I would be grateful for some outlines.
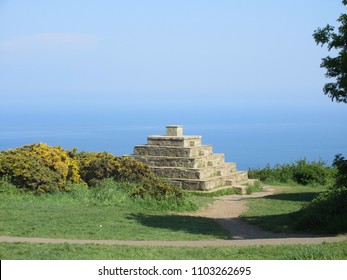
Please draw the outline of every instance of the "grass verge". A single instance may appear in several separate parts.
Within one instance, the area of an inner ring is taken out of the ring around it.
[[[297,219],[296,213],[306,204],[314,199],[317,195],[326,189],[323,187],[300,186],[296,185],[287,187],[283,186],[275,188],[278,190],[275,194],[261,198],[250,198],[247,202],[248,210],[242,214],[242,218],[247,222],[258,225],[267,230],[275,232],[284,232],[289,233],[297,231],[296,227]]]
[[[343,242],[319,244],[320,245],[276,245],[237,247],[205,247],[201,248],[185,247],[154,247],[121,245],[117,246],[101,245],[41,244],[13,243],[0,243],[0,259],[5,260],[18,260],[22,259],[45,260],[105,260],[109,259],[130,260],[229,260],[347,260],[347,241]]]

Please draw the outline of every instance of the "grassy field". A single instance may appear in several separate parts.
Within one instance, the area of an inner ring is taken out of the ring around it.
[[[120,199],[115,203],[100,203],[83,194],[74,195],[61,193],[54,195],[43,195],[39,196],[27,194],[16,194],[0,193],[0,235],[13,236],[42,237],[84,239],[154,240],[195,240],[228,239],[228,233],[224,230],[212,219],[188,216],[183,213],[173,213],[169,211],[157,210],[155,206],[149,206],[143,201],[132,201],[126,198]],[[212,198],[196,197],[196,201],[201,204],[209,203]]]
[[[201,248],[183,247],[155,247],[133,246],[85,245],[57,244],[36,244],[14,243],[0,243],[0,259],[23,259],[46,260],[74,259],[89,260],[115,259],[130,260],[156,259],[163,260],[244,260],[343,260],[347,260],[347,241],[343,242],[315,245],[278,245],[274,246],[268,245],[264,246],[230,247],[205,247]]]
[[[249,210],[243,214],[242,217],[247,222],[258,225],[265,229],[275,232],[297,232],[296,227],[296,217],[295,213],[300,210],[303,205],[311,201],[316,195],[325,190],[325,188],[321,186],[320,187],[302,186],[296,184],[288,186],[283,185],[279,187],[276,187],[277,193],[273,195],[262,198],[248,199],[247,205]]]
[[[14,236],[64,238],[77,239],[111,239],[134,240],[202,240],[227,239],[229,234],[212,219],[185,215],[184,211],[176,212],[161,209],[161,206],[139,200],[132,201],[125,197],[121,197],[117,193],[117,199],[113,201],[96,199],[84,190],[80,190],[73,194],[57,193],[59,194],[37,196],[14,191],[0,192],[0,235]],[[347,259],[347,242],[340,242],[335,244],[270,246],[226,247],[210,247],[200,248],[180,247],[109,246],[103,245],[39,244],[13,243],[0,243],[0,259],[7,259]],[[290,232],[294,230],[295,222],[294,213],[324,188],[296,186],[282,186],[277,188],[278,192],[272,196],[248,200],[248,211],[242,216],[249,222],[258,224],[265,228],[275,231]],[[195,205],[205,205],[213,201],[213,197],[193,194],[188,194],[188,200]]]

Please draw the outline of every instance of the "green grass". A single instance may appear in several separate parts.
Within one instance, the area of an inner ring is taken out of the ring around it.
[[[296,213],[297,219],[297,228],[303,230],[309,230],[317,232],[327,233],[334,234],[347,233],[347,213],[346,209],[347,203],[347,189],[330,189],[327,191],[322,193],[307,205],[300,210]]]
[[[168,210],[162,210],[167,202],[152,200],[148,198],[132,200],[121,192],[108,188],[91,191],[78,187],[71,193],[60,193],[37,196],[29,193],[19,193],[12,190],[5,192],[0,192],[0,235],[13,236],[43,237],[81,239],[109,239],[132,240],[196,240],[227,239],[229,234],[212,219],[185,215],[184,212],[179,213]],[[183,204],[182,209],[192,209],[188,206],[193,205],[196,210],[196,206],[187,200],[187,205]],[[197,196],[195,200],[202,204],[207,203],[206,198],[199,200]]]
[[[191,197],[197,196],[200,197],[218,197],[228,195],[239,194],[239,192],[237,189],[230,187],[229,188],[221,189],[219,190],[206,192],[202,191],[189,191],[185,192]]]
[[[206,195],[189,194],[181,205],[170,205],[170,201],[155,201],[148,198],[131,200],[121,189],[105,187],[104,189],[89,191],[81,187],[76,187],[72,193],[58,193],[38,196],[28,193],[22,193],[18,190],[7,186],[6,191],[0,188],[0,235],[34,237],[44,237],[78,239],[158,240],[201,240],[228,239],[228,233],[224,230],[212,219],[186,215],[184,211],[195,209],[213,201],[213,197]],[[91,245],[51,244],[0,243],[0,259],[7,259],[347,259],[347,242],[341,242],[332,244],[306,245],[227,247],[213,247],[195,248],[191,247],[121,246]],[[289,232],[293,231],[295,223],[294,213],[301,209],[302,205],[312,200],[319,192],[324,191],[323,187],[284,186],[276,188],[279,193],[263,198],[248,199],[248,210],[243,216],[245,220],[259,225],[272,231]],[[180,207],[181,212],[171,211]],[[226,193],[216,193],[221,195]]]
[[[277,245],[234,247],[205,247],[201,248],[185,247],[128,246],[126,245],[115,246],[105,245],[83,245],[61,244],[38,244],[16,243],[0,243],[0,259],[5,260],[11,259],[14,260],[24,259],[45,260],[99,260],[106,259],[139,260],[147,259],[156,260],[222,260],[347,260],[347,241],[336,243],[328,243],[316,245]]]
[[[249,184],[245,185],[247,186],[246,192],[247,194],[251,194],[255,192],[261,192],[263,189],[262,184],[258,180],[252,183],[253,184]]]
[[[245,213],[242,214],[242,218],[249,223],[256,224],[265,229],[276,232],[294,232],[295,230],[297,218],[294,214],[301,209],[303,205],[309,202],[321,192],[326,189],[323,187],[300,186],[296,185],[295,186],[281,187],[277,187],[277,193],[263,198],[250,198],[247,203],[248,209]]]

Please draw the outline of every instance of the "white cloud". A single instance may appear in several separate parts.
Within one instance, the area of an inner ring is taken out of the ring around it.
[[[25,36],[21,36],[13,37],[3,41],[0,41],[0,51],[18,51],[39,50],[43,49],[56,51],[57,50],[73,50],[77,49],[80,50],[93,48],[97,45],[100,40],[100,38],[94,35],[89,34],[77,33],[58,33],[42,33]]]

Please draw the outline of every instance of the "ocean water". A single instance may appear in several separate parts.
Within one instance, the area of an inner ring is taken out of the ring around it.
[[[347,106],[336,106],[331,109],[321,108],[300,108],[296,110],[292,108],[279,108],[275,109],[255,108],[248,110],[237,108],[209,110],[207,114],[202,108],[194,110],[166,108],[148,110],[132,108],[114,110],[96,111],[85,110],[60,112],[56,110],[43,112],[39,110],[8,112],[0,112],[0,150],[15,148],[26,144],[43,142],[53,146],[59,145],[67,149],[78,148],[79,151],[107,151],[117,155],[132,154],[134,146],[147,143],[147,135],[158,135],[165,134],[165,126],[175,124],[184,125],[184,135],[201,135],[203,144],[212,144],[215,153],[224,153],[227,161],[236,162],[239,170],[262,167],[267,164],[288,163],[305,157],[309,160],[325,160],[330,165],[336,154],[341,153],[347,156]]]

